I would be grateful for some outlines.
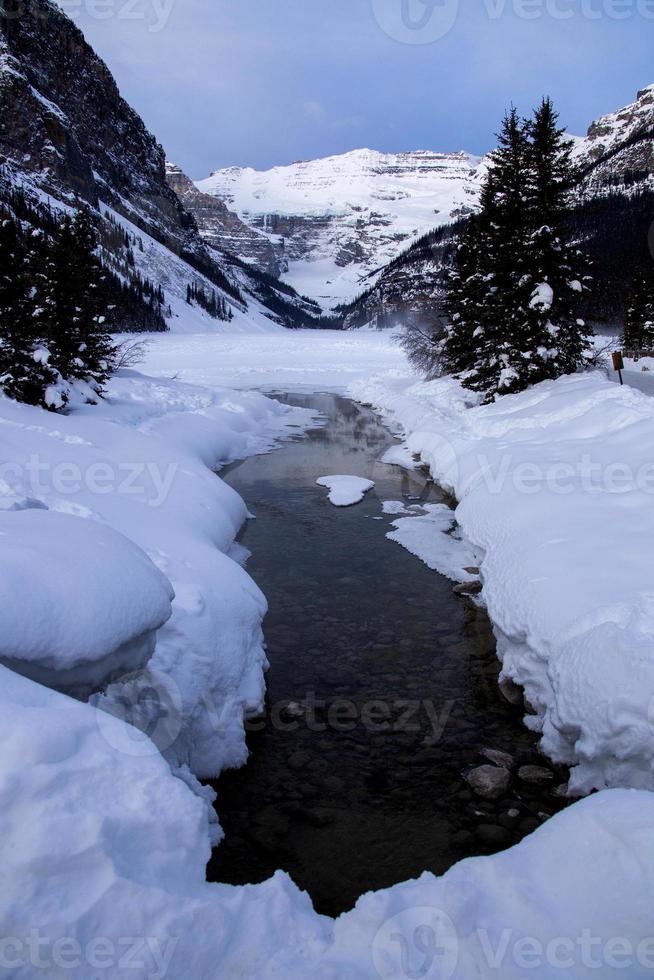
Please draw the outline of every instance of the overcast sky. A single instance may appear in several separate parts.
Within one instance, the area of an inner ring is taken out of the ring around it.
[[[637,90],[653,82],[654,0],[173,0],[58,0],[112,69],[124,96],[140,113],[175,162],[197,180],[217,168],[237,164],[262,168],[366,146],[385,151],[419,149],[487,151],[504,110],[512,100],[527,113],[545,92],[553,97],[570,132],[583,134],[593,118],[632,101]]]

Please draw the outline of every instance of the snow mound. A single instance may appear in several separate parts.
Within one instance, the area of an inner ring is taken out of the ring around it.
[[[405,469],[413,470],[418,468],[419,465],[405,444],[399,444],[390,447],[383,456],[381,462],[390,465],[399,466]]]
[[[270,450],[278,438],[295,433],[312,418],[311,413],[282,405],[259,394],[191,386],[126,370],[111,381],[106,401],[60,416],[0,398],[0,460],[8,461],[0,472],[0,516],[2,529],[42,525],[42,536],[35,532],[33,549],[22,552],[20,568],[25,595],[17,596],[13,614],[5,584],[18,569],[19,552],[0,547],[0,581],[7,596],[0,620],[12,626],[0,643],[0,650],[45,659],[53,643],[60,668],[93,656],[97,673],[129,673],[93,699],[107,711],[127,720],[136,719],[173,766],[187,765],[198,777],[214,778],[223,768],[245,762],[244,717],[262,704],[267,663],[261,626],[266,600],[246,572],[232,557],[234,540],[248,513],[244,501],[215,474],[218,468],[238,458]],[[158,625],[156,647],[144,671],[140,668],[147,658],[144,647],[116,650],[117,646]],[[157,751],[154,745],[139,744],[138,751]],[[46,510],[20,510],[29,504]],[[175,595],[170,618],[171,585]]]
[[[142,550],[122,535],[93,521],[36,508],[13,513],[0,511],[0,541],[2,546],[0,566],[0,662],[46,685],[77,692],[100,687],[111,678],[144,667],[154,652],[156,631],[172,616],[173,587]]]
[[[345,507],[354,505],[362,501],[366,493],[374,487],[374,482],[369,480],[353,476],[343,475],[323,476],[316,481],[317,485],[329,489],[328,499],[334,506]]]

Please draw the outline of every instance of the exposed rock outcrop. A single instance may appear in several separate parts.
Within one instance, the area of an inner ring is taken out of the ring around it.
[[[166,163],[166,175],[168,183],[188,211],[192,213],[203,238],[214,249],[233,254],[276,278],[284,266],[283,247],[274,245],[270,237],[248,226],[217,197],[202,193],[178,166],[170,162]]]

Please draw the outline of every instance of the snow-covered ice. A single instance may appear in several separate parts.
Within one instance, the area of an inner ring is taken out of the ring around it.
[[[425,504],[406,512],[411,516],[404,516],[393,522],[394,530],[387,534],[389,540],[396,542],[423,561],[430,568],[456,582],[462,583],[474,581],[477,575],[465,570],[479,565],[482,553],[470,545],[459,533],[452,510],[446,504]],[[386,514],[392,512],[385,508]]]
[[[350,475],[334,475],[321,477],[316,481],[317,485],[329,489],[328,499],[334,506],[345,507],[354,505],[363,500],[366,493],[372,489],[375,485],[373,481]]]
[[[271,334],[235,334],[227,331],[204,334],[166,334],[148,335],[143,370],[150,374],[172,377],[194,384],[224,386],[241,389],[255,388],[271,392],[301,390],[346,392],[351,384],[381,372],[397,373],[399,383],[417,379],[409,367],[394,332],[363,329],[355,331],[289,330]]]

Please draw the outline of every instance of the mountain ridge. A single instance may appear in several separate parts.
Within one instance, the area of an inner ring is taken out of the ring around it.
[[[214,171],[210,177],[194,184],[202,194],[218,198],[246,224],[269,238],[278,252],[283,280],[330,308],[355,297],[364,278],[393,259],[413,240],[437,224],[450,221],[473,210],[477,192],[475,175],[483,159],[461,150],[451,154],[428,150],[388,153],[362,148],[345,153],[259,171],[252,168],[231,167]]]

